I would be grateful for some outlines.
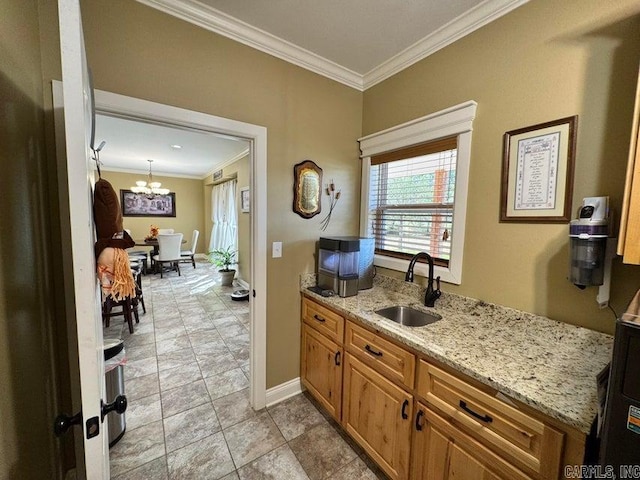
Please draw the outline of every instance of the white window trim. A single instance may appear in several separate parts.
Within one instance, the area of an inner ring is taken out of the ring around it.
[[[435,266],[435,275],[440,276],[442,281],[461,285],[469,176],[472,128],[477,106],[476,101],[469,101],[364,137],[359,139],[361,152],[362,166],[360,232],[361,236],[371,236],[369,229],[369,215],[368,206],[371,157],[378,154],[450,136],[457,136],[458,141],[455,196],[453,216],[454,220],[452,235],[451,256],[448,267]],[[406,271],[409,261],[375,254],[374,265],[398,271]],[[427,264],[416,263],[415,273],[424,276],[428,275]]]

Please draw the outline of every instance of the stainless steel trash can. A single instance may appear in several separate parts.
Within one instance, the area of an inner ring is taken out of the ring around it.
[[[125,351],[123,340],[118,339],[116,340],[105,340],[104,347],[105,369],[106,397],[105,402],[109,403],[114,401],[118,395],[124,395],[125,391],[124,382],[124,369],[122,365],[114,361],[115,357]],[[108,424],[108,433],[109,447],[113,446],[121,439],[125,432],[126,428],[126,422],[125,413],[120,414],[115,411],[112,411],[107,414]]]

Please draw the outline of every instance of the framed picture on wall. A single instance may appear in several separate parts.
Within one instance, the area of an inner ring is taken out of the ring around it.
[[[176,217],[176,206],[175,193],[171,192],[165,195],[154,195],[150,197],[144,194],[138,194],[129,190],[124,190],[120,189],[121,199],[121,205],[123,216],[128,217]]]
[[[249,213],[250,211],[250,191],[249,187],[243,187],[241,188],[240,189],[240,200],[241,212],[244,213]]]
[[[503,149],[503,162],[501,192],[500,222],[541,223],[565,223],[570,222],[576,142],[577,116],[565,118],[506,132],[504,136]]]

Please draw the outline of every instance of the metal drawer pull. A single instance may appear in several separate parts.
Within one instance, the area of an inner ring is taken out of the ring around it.
[[[341,363],[340,359],[341,355],[341,352],[339,351],[335,353],[334,360],[336,366],[339,366]]]
[[[409,400],[405,399],[402,405],[401,416],[402,414],[402,419],[408,419],[408,414],[406,413],[406,409],[409,404]]]
[[[459,405],[462,409],[474,417],[482,421],[487,423],[491,423],[493,419],[488,415],[481,415],[474,411],[468,407],[465,401],[461,400],[460,399]]]
[[[320,322],[325,322],[325,319],[324,318],[319,316],[320,315],[315,314],[314,316],[314,320],[315,319]]]
[[[420,421],[421,417],[424,416],[424,412],[423,410],[419,410],[416,416],[415,425],[416,430],[418,431],[422,431],[423,429],[423,427]]]
[[[370,345],[367,344],[365,347],[365,350],[369,353],[375,356],[382,357],[383,355],[384,354],[380,351],[373,350],[370,346]]]

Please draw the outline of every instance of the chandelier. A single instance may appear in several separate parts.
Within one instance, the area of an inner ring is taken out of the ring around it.
[[[136,185],[130,188],[132,192],[145,195],[148,198],[152,198],[159,195],[167,195],[171,190],[164,188],[160,188],[162,183],[158,182],[154,182],[153,179],[151,167],[153,160],[148,159],[149,165],[149,172],[147,181],[142,180],[136,181]]]

